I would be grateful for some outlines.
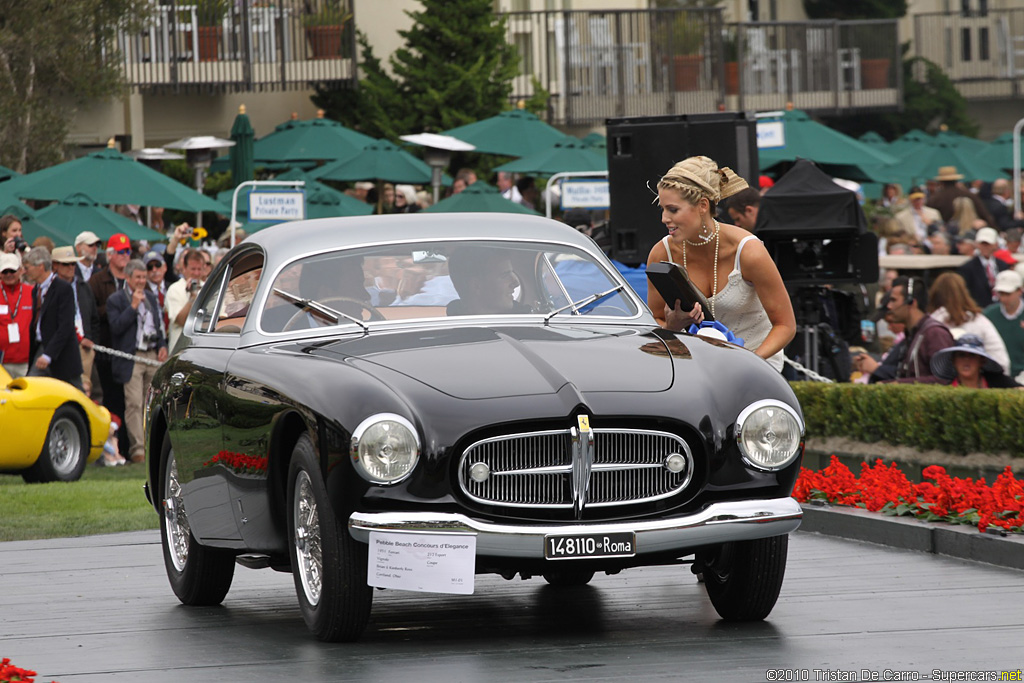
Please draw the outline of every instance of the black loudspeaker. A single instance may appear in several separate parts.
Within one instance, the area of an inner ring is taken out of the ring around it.
[[[610,202],[610,233],[612,241],[612,258],[629,265],[635,266],[646,262],[650,250],[666,233],[656,201],[656,186],[661,177],[676,163],[691,156],[704,155],[731,169],[756,187],[759,171],[756,138],[756,120],[751,112],[725,112],[721,113],[606,119]]]

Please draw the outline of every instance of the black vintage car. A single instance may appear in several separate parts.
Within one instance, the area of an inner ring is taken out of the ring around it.
[[[783,580],[788,534],[799,526],[801,509],[790,496],[802,454],[803,415],[784,378],[752,352],[724,341],[664,331],[591,239],[554,220],[501,214],[420,215],[297,222],[261,231],[233,249],[214,270],[194,304],[178,348],[158,372],[147,405],[148,496],[160,515],[166,568],[174,593],[187,605],[219,604],[230,589],[235,564],[293,572],[301,613],[312,632],[323,641],[358,638],[369,618],[373,587],[470,594],[478,573],[542,578],[557,586],[586,584],[594,574],[650,565],[687,564],[703,576],[710,599],[724,619],[762,619],[773,609]]]

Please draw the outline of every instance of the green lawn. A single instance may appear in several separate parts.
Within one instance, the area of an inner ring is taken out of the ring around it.
[[[120,467],[100,467],[89,465],[80,481],[68,483],[26,484],[19,475],[0,474],[0,541],[6,541],[78,536],[158,528],[159,516],[147,502],[143,489],[145,470],[144,465],[136,464]]]

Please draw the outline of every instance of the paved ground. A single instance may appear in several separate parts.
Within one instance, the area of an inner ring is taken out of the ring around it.
[[[1024,572],[930,554],[799,532],[791,536],[789,568],[780,602],[765,623],[732,625],[720,622],[688,568],[653,568],[597,577],[588,588],[555,590],[539,580],[508,582],[496,577],[479,577],[474,596],[446,596],[378,591],[369,630],[361,643],[341,645],[322,644],[309,637],[297,608],[290,575],[241,569],[222,608],[182,608],[166,584],[157,531],[102,536],[0,544],[0,655],[40,672],[39,681],[156,681],[399,681],[416,683],[474,681],[616,681],[624,680],[765,681],[767,669],[787,669],[791,680],[859,680],[861,669],[906,671],[929,676],[933,670],[1016,670],[1024,665]]]

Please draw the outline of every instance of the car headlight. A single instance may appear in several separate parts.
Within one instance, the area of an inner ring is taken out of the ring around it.
[[[376,484],[392,484],[397,483],[409,475],[418,460],[420,445],[416,430],[410,422],[399,415],[383,413],[372,416],[363,421],[355,430],[351,442],[351,458],[355,468],[364,479]]]
[[[747,462],[756,468],[766,470],[779,470],[791,464],[798,454],[803,428],[802,420],[793,408],[783,403],[772,400],[762,400],[749,405],[742,411],[737,419],[736,430],[737,441],[742,455]]]

